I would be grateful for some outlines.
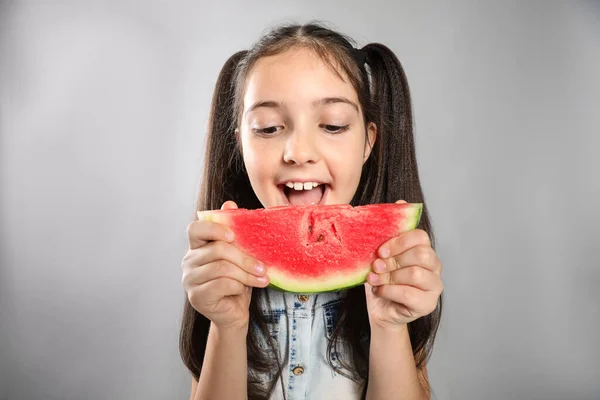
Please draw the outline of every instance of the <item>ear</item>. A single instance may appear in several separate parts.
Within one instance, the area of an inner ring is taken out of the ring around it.
[[[370,155],[376,140],[377,136],[377,126],[371,121],[367,126],[367,131],[365,145],[363,153],[363,164],[365,163]]]

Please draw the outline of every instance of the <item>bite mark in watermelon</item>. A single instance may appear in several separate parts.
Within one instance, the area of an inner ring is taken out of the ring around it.
[[[197,212],[199,219],[212,221],[229,227],[235,234],[234,244],[241,250],[265,264],[270,281],[270,286],[293,293],[312,293],[332,291],[350,288],[364,283],[380,246],[393,237],[403,232],[415,229],[419,222],[422,211],[422,203],[378,204],[353,207],[349,205],[307,206],[283,206],[256,210],[234,209]]]

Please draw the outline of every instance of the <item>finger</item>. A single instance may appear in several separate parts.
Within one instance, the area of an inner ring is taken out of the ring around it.
[[[401,268],[405,266],[411,266],[416,265],[427,269],[439,275],[441,271],[441,263],[435,251],[429,246],[423,245],[419,245],[404,252],[395,257],[396,262],[395,264]]]
[[[187,290],[194,286],[201,285],[216,279],[227,278],[235,280],[247,286],[256,287],[265,287],[269,284],[269,280],[267,276],[258,277],[248,273],[243,270],[236,265],[226,260],[220,260],[198,267],[189,269],[184,272],[182,280],[183,287]]]
[[[381,286],[375,287],[374,294],[377,296],[402,305],[407,308],[411,315],[417,315],[421,316],[431,313],[437,305],[437,300],[438,296],[435,293],[423,291],[411,286],[403,285],[385,285]]]
[[[408,285],[424,291],[437,291],[441,292],[442,288],[442,283],[440,277],[433,272],[424,268],[417,266],[411,266],[399,269],[392,272],[379,274],[373,273],[369,273],[367,277],[368,282],[373,286],[390,285]]]
[[[218,240],[228,242],[233,241],[235,236],[233,231],[222,225],[214,222],[203,220],[197,220],[199,221],[194,221],[188,225],[187,232],[188,240],[190,249],[196,249],[201,247],[212,241],[216,241]]]
[[[373,263],[373,271],[379,273],[393,272],[394,271],[409,266],[419,266],[434,272],[439,275],[441,274],[441,263],[435,251],[430,246],[422,245],[418,245],[398,255],[384,259],[376,259]]]
[[[202,285],[195,286],[188,291],[188,298],[191,304],[201,303],[208,304],[214,304],[221,300],[224,296],[242,295],[247,291],[247,287],[238,281],[228,278],[220,278],[218,279],[212,280]]]
[[[415,246],[422,245],[431,246],[431,242],[428,234],[424,230],[418,229],[414,229],[400,234],[389,240],[380,247],[378,253],[381,258],[388,258],[388,257],[400,254]]]
[[[204,286],[206,286],[206,290],[214,293],[218,293],[222,297],[236,295],[243,295],[246,291],[246,286],[240,282],[236,280],[223,277],[225,278],[221,278],[207,282]]]
[[[234,245],[223,241],[213,241],[197,249],[188,251],[183,262],[184,266],[198,267],[202,267],[206,264],[220,260],[226,260],[236,265],[246,272],[258,276],[263,276],[266,271],[265,266],[253,258],[245,254]]]
[[[394,203],[399,204],[405,204],[408,202],[404,200],[399,200]]]
[[[221,210],[237,209],[238,207],[236,203],[232,201],[227,201],[222,205]]]

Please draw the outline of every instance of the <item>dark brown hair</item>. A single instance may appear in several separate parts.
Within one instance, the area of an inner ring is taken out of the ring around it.
[[[377,125],[377,136],[371,153],[363,168],[359,186],[352,201],[353,205],[392,203],[400,199],[423,203],[424,207],[419,227],[427,232],[434,243],[429,215],[420,184],[414,145],[412,106],[407,79],[400,61],[390,49],[382,44],[372,43],[357,51],[351,39],[320,24],[312,23],[304,25],[285,25],[272,30],[261,38],[250,50],[236,53],[227,60],[217,80],[211,106],[206,145],[204,176],[196,210],[218,209],[227,200],[234,200],[240,208],[256,209],[262,207],[251,186],[242,159],[235,133],[242,108],[242,100],[245,84],[254,64],[262,57],[279,54],[292,48],[308,49],[316,53],[341,79],[348,80],[356,90],[364,116],[365,128],[370,121]],[[365,397],[368,375],[368,347],[370,335],[364,288],[360,286],[349,290],[341,307],[339,322],[333,333],[328,350],[343,354],[340,347],[345,346],[350,357],[342,361],[343,371],[337,368],[337,372],[365,383],[363,393]],[[270,340],[265,319],[258,306],[260,298],[268,292],[254,288],[250,308],[250,327],[247,338],[248,356],[248,399],[266,399],[276,382],[260,382],[254,373],[277,370],[277,378],[282,373],[279,360],[269,358],[264,350],[259,349],[258,342],[262,335],[272,348],[271,354],[278,354],[274,343]],[[203,362],[210,321],[200,314],[186,300],[180,336],[180,351],[183,361],[194,377],[198,379]],[[442,296],[435,311],[408,324],[410,338],[417,367],[422,367],[431,354],[442,312]]]

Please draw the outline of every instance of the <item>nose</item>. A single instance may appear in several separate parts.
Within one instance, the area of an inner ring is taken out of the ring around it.
[[[303,131],[295,131],[290,133],[286,141],[283,159],[287,164],[296,164],[300,165],[308,163],[314,163],[320,160],[320,156],[315,135],[309,132]]]

